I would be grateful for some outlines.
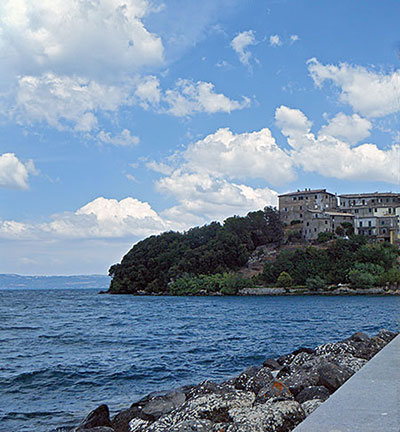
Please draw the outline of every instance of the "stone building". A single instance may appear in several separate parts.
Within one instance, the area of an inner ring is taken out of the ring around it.
[[[354,214],[354,224],[355,234],[364,235],[368,236],[379,241],[389,241],[392,243],[399,240],[400,199],[400,193],[391,193],[393,192],[381,193],[376,192],[374,193],[352,194],[339,195],[339,206],[341,210]]]
[[[307,210],[304,216],[304,220],[302,234],[303,238],[309,241],[314,240],[318,238],[318,234],[324,232],[330,232],[335,233],[337,227],[341,226],[344,223],[349,223],[353,224],[354,215],[350,213],[345,213],[337,211],[329,211],[311,210]]]
[[[318,189],[314,190],[308,189],[301,191],[299,190],[295,192],[283,194],[278,196],[279,202],[279,208],[281,216],[281,220],[288,225],[295,221],[303,223],[306,210],[315,210],[324,211],[337,209],[337,199],[335,195],[326,191],[326,189]]]

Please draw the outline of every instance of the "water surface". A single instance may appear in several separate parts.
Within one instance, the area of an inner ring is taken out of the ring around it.
[[[0,431],[17,432],[48,432],[59,426],[74,425],[92,409],[106,402],[114,412],[150,392],[198,382],[205,379],[221,380],[237,374],[249,365],[260,364],[267,357],[281,355],[302,346],[313,347],[320,343],[340,340],[359,330],[372,335],[381,329],[399,330],[400,297],[316,297],[144,297],[99,295],[93,290],[22,291],[0,290]]]

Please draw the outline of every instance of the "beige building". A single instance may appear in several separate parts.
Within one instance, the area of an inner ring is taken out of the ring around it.
[[[295,192],[284,194],[278,196],[279,202],[279,210],[281,215],[281,219],[285,224],[290,225],[292,222],[297,221],[303,223],[306,211],[309,210],[315,210],[324,211],[337,209],[337,199],[335,195],[326,191],[326,189],[318,189],[316,190],[306,189],[302,191],[299,190]]]
[[[334,211],[327,211],[311,210],[307,210],[305,214],[302,233],[304,238],[309,241],[314,240],[318,238],[318,234],[324,232],[330,232],[335,233],[337,227],[342,226],[343,223],[349,223],[353,224],[354,216],[353,214]]]
[[[374,193],[352,194],[339,195],[339,207],[344,211],[350,212],[354,214],[354,224],[355,234],[364,235],[371,237],[379,241],[389,241],[393,243],[399,240],[400,199],[400,193],[391,193],[393,192],[381,193],[376,192]]]

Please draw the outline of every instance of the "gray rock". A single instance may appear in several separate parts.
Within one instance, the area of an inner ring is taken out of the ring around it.
[[[305,414],[300,404],[295,401],[279,401],[277,402],[269,402],[252,407],[231,409],[229,412],[236,426],[238,426],[238,431],[255,432],[286,432],[290,431],[305,418]]]
[[[263,367],[267,368],[271,370],[280,370],[281,368],[281,366],[275,359],[269,358],[263,362]]]
[[[327,388],[330,392],[334,392],[336,390],[355,373],[351,369],[347,367],[341,366],[337,364],[327,362],[318,368],[319,380],[319,384]]]
[[[284,400],[293,399],[293,396],[289,389],[285,384],[278,380],[274,380],[260,390],[257,395],[256,401],[259,403],[264,403],[268,401],[273,398],[277,400]]]
[[[309,400],[318,399],[324,401],[329,398],[330,394],[329,390],[326,387],[322,386],[310,386],[305,388],[297,395],[295,399],[301,404]]]
[[[237,390],[233,390],[232,392],[223,394],[208,394],[190,399],[173,412],[163,416],[153,423],[147,428],[146,432],[195,431],[212,431],[211,426],[217,421],[225,420],[224,424],[229,422],[230,417],[229,413],[231,409],[238,408],[251,408],[255,399],[254,393]]]
[[[111,428],[111,423],[109,415],[109,410],[107,405],[103,404],[94,410],[90,412],[86,418],[82,421],[76,429],[76,431],[84,431],[95,428],[95,427],[104,426]]]
[[[301,406],[304,411],[305,415],[307,416],[309,415],[317,409],[323,402],[322,400],[318,399],[311,399],[313,400],[308,400],[302,403]]]
[[[131,432],[145,432],[147,428],[151,423],[151,422],[141,419],[137,418],[133,418],[129,423],[129,427],[128,431]]]
[[[207,380],[202,382],[196,386],[191,387],[186,393],[186,398],[187,400],[204,395],[216,393],[217,394],[225,394],[231,392],[235,390],[234,383],[234,379],[218,384]]]
[[[163,415],[167,414],[184,403],[186,399],[186,397],[184,393],[180,391],[173,391],[161,396],[157,396],[149,401],[143,408],[142,411],[145,415],[152,417],[153,419],[157,419]]]
[[[274,379],[269,369],[265,368],[249,367],[235,379],[234,378],[233,383],[236,389],[241,390],[251,391],[257,393],[264,387],[273,381]]]

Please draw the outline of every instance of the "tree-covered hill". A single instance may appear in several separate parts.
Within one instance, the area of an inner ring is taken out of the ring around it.
[[[263,210],[248,213],[245,217],[234,216],[227,219],[221,224],[216,221],[202,227],[193,228],[186,232],[182,233],[172,231],[152,236],[135,244],[132,248],[123,258],[120,264],[113,265],[108,271],[112,279],[108,293],[129,293],[134,294],[139,291],[147,293],[167,293],[169,289],[169,283],[184,275],[206,275],[238,270],[246,263],[250,254],[260,245],[272,243],[280,243],[283,237],[283,228],[279,218],[279,213],[275,208],[267,207]]]

